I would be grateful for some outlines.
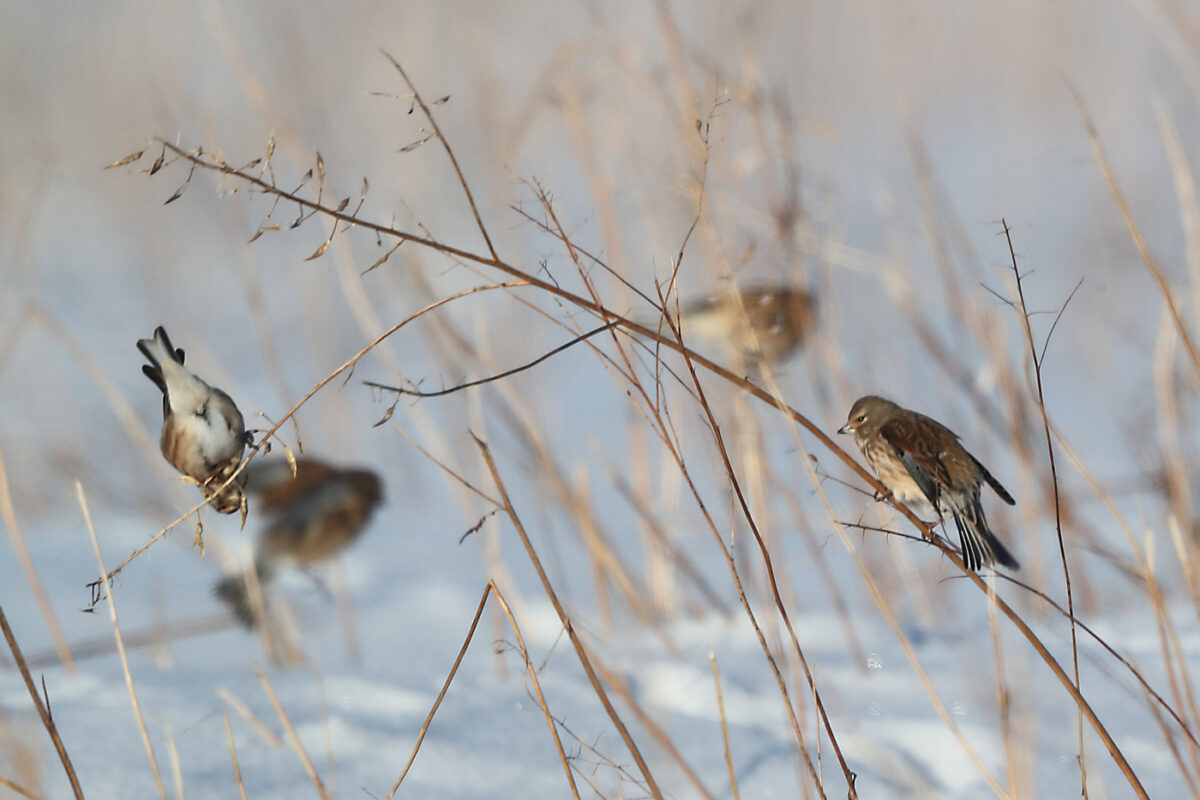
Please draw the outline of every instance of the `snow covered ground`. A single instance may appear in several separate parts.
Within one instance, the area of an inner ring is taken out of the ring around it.
[[[272,206],[238,182],[198,169],[177,201],[163,205],[189,176],[182,162],[147,177],[159,147],[127,167],[101,169],[156,136],[245,164],[275,141],[274,176],[290,192],[321,155],[330,206],[370,185],[361,218],[484,255],[488,250],[447,157],[380,48],[403,64],[436,112],[502,260],[581,295],[586,289],[562,243],[522,214],[544,221],[532,181],[545,188],[569,237],[646,294],[669,277],[704,193],[700,221],[685,248],[678,289],[686,301],[738,283],[799,281],[819,294],[821,327],[803,354],[776,370],[782,399],[832,436],[855,396],[876,391],[947,422],[1019,499],[1015,510],[986,497],[989,516],[1023,563],[1018,578],[1066,605],[1046,451],[1023,327],[1007,304],[1014,287],[1001,217],[1011,226],[1039,348],[1065,299],[1083,281],[1054,331],[1043,369],[1077,614],[1134,669],[1079,631],[1080,689],[1149,797],[1200,795],[1200,750],[1137,676],[1195,731],[1190,668],[1200,656],[1199,613],[1187,580],[1195,560],[1196,370],[1107,185],[1072,92],[1077,92],[1188,332],[1196,332],[1200,274],[1193,191],[1200,57],[1189,37],[1196,11],[1168,4],[1020,3],[988,8],[958,4],[468,3],[187,7],[8,5],[0,36],[6,120],[0,144],[0,515],[11,543],[0,548],[0,605],[46,696],[86,797],[157,797],[105,603],[90,604],[98,568],[74,486],[81,484],[110,570],[199,500],[157,453],[159,402],[133,343],[163,323],[196,371],[235,396],[251,427],[265,429],[378,334],[433,301],[507,276],[411,243],[365,274],[392,245],[363,230],[342,232],[312,261],[331,224],[282,202],[271,221],[282,225],[248,245]],[[509,519],[419,451],[418,445],[491,498],[498,494],[472,435],[486,442],[531,542],[658,787],[666,797],[730,797],[763,798],[847,796],[846,782],[703,413],[686,382],[663,378],[665,417],[712,527],[656,433],[651,415],[584,345],[497,384],[399,405],[363,380],[435,390],[527,363],[570,338],[554,320],[593,320],[532,287],[464,296],[398,332],[304,405],[279,433],[292,448],[384,475],[387,500],[362,539],[329,569],[282,576],[283,633],[296,647],[291,664],[225,616],[210,587],[248,557],[260,523],[200,512],[205,552],[193,548],[194,515],[126,566],[112,590],[151,747],[168,796],[239,797],[225,716],[248,798],[320,796],[257,673],[271,686],[330,797],[385,797],[401,773],[491,578],[510,604],[582,796],[641,798],[655,794],[603,707]],[[990,619],[987,596],[930,546],[835,525],[835,521],[915,533],[815,438],[725,380],[700,375],[752,515],[767,541],[781,599],[860,797],[1068,797],[1080,792],[1080,717],[1070,694],[1011,622]],[[570,788],[512,630],[493,597],[398,797],[570,797]],[[66,776],[5,647],[0,668],[0,796],[71,797]],[[998,580],[995,586],[1069,674],[1074,673],[1066,620],[1023,588]],[[1086,719],[1081,743],[1090,798],[1138,796]],[[731,545],[748,602],[787,684],[807,758],[716,537]],[[643,318],[652,309],[590,261],[587,270],[609,308]],[[77,667],[58,662],[50,623],[17,557],[22,539]],[[634,347],[641,381],[654,386],[651,357]],[[687,560],[665,558],[660,535]]]

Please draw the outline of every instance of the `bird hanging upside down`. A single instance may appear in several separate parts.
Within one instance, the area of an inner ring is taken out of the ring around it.
[[[208,384],[184,368],[184,351],[173,346],[164,328],[160,326],[155,330],[153,338],[138,340],[137,347],[151,363],[143,365],[143,372],[163,393],[163,424],[160,448],[167,461],[181,473],[197,483],[215,511],[228,515],[245,508],[244,491],[236,480],[221,489],[239,465],[245,446],[253,443],[253,436],[246,431],[242,415],[227,393]]]

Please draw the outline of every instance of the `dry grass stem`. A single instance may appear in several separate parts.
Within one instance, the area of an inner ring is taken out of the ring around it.
[[[780,595],[770,552],[756,523],[733,467],[719,425],[707,400],[689,351],[683,348],[683,354],[690,377],[722,461],[723,467],[743,518],[751,530],[761,554],[770,592],[776,609],[790,638],[793,649],[802,667],[819,714],[846,781],[848,796],[853,800],[858,796],[854,787],[856,775],[850,769],[842,753],[814,680],[807,660],[797,638],[786,607]],[[824,786],[808,753],[806,745],[797,720],[794,726],[800,747],[804,750],[804,760],[821,797],[825,795]],[[682,349],[682,334],[669,316],[666,321]],[[676,263],[678,268],[686,242],[686,237]],[[771,396],[772,403],[783,404],[777,396]],[[789,713],[794,713],[789,704]]]
[[[179,800],[185,800],[186,795],[184,790],[182,770],[178,749],[170,725],[166,724],[164,727],[164,735],[166,740],[170,767],[175,789],[175,797]]]
[[[733,800],[740,800],[740,796],[732,757],[732,753],[719,672],[715,653],[709,651],[709,658],[714,682],[715,692],[721,729],[725,761],[729,774],[731,791]]]
[[[30,792],[20,785],[0,775],[0,785],[13,791],[21,796],[30,800],[41,800],[38,796]]]
[[[1187,352],[1196,378],[1200,379],[1200,356],[1195,343],[1187,330],[1174,298],[1174,293],[1165,276],[1151,252],[1120,188],[1094,124],[1081,97],[1077,93],[1075,97],[1080,116],[1111,194],[1119,209],[1131,239],[1143,262],[1157,284],[1180,338]]]
[[[0,607],[0,627],[40,718],[50,737],[65,771],[77,800],[82,800],[83,793],[69,756],[47,707],[43,703],[2,607]]]
[[[447,156],[452,164],[461,187],[468,202],[482,236],[493,259],[499,260],[486,227],[481,217],[472,194],[452,148],[444,136],[430,108],[425,102],[401,65],[387,52],[383,50],[383,55],[389,60],[408,86],[414,99],[420,107],[425,117],[433,128],[435,136],[442,144]]]
[[[73,675],[77,672],[72,654],[44,587],[37,573],[16,517],[9,488],[6,468],[2,452],[0,452],[0,517],[8,530],[9,538],[21,567],[39,608],[44,622],[53,642],[57,657],[69,674]]]
[[[394,797],[415,761],[430,724],[446,695],[471,642],[485,607],[488,596],[493,584],[489,583],[485,588],[463,643],[437,697],[423,722],[412,751],[400,775],[385,798],[389,800]]]
[[[547,705],[536,670],[530,658],[518,625],[509,605],[493,580],[489,581],[485,588],[470,627],[454,663],[439,694],[424,721],[410,757],[397,781],[387,796],[390,800],[396,793],[414,762],[428,728],[450,686],[474,635],[490,594],[494,595],[515,637],[526,668],[526,674],[533,685],[539,706],[549,727],[573,797],[580,799],[570,761],[563,747],[554,718]]]
[[[530,657],[518,625],[510,607],[500,591],[490,580],[488,585],[494,593],[498,604],[501,606],[516,640],[526,668],[526,673],[534,687],[536,698],[555,742],[556,750],[571,790],[572,796],[579,800],[579,794],[572,769],[559,735],[557,726],[546,702],[538,676]]]
[[[540,560],[510,500],[489,449],[485,443],[476,438],[476,443],[487,465],[506,512],[521,540],[532,564],[536,570],[545,592],[552,604],[570,639],[579,660],[595,692],[634,760],[645,782],[645,789],[658,800],[662,800],[663,795],[652,775],[649,766],[604,690],[593,666],[587,649],[574,625],[559,600],[543,568]]]
[[[996,695],[1001,735],[1008,772],[1008,785],[1015,796],[1020,796],[1017,766],[1015,732],[1013,728],[1011,714],[1011,696],[1005,674],[1003,649],[995,602],[995,580],[988,582],[989,593],[988,614],[988,623],[993,653]]]
[[[1042,377],[1042,364],[1053,329],[1048,333],[1040,357],[1029,320],[1029,313],[1024,294],[1023,285],[1010,230],[1006,221],[1002,219],[1002,225],[1008,246],[1018,302],[1013,309],[1019,311],[1034,372],[1037,404],[1042,420],[1049,465],[1054,502],[1054,517],[1070,620],[1071,645],[1075,687],[1080,690],[1079,660],[1076,628],[1074,623],[1075,615],[1071,576],[1063,533],[1059,484],[1049,417],[1045,404]],[[1081,791],[1085,799],[1088,794],[1086,763],[1084,756],[1084,736],[1083,713],[1080,708],[1077,727],[1078,738]],[[1065,302],[1054,323],[1056,324],[1066,306]]]
[[[246,800],[246,793],[236,752],[235,744],[227,712],[223,711],[222,716],[223,722],[228,739],[231,763],[241,800]]]
[[[115,641],[132,707],[134,714],[159,795],[163,800],[167,797],[151,742],[146,728],[139,701],[134,687],[120,630],[115,603],[110,584],[105,583],[108,590],[104,592],[106,598]],[[80,505],[93,547],[101,575],[106,574],[102,553],[95,532],[82,484],[77,481],[75,485],[77,498]]]
[[[314,679],[317,685],[318,713],[325,747],[326,765],[326,772],[329,794],[333,797],[337,797],[336,766],[333,751],[333,745],[329,723],[324,677],[319,648],[314,654]]]
[[[221,699],[258,733],[267,744],[275,749],[283,746],[282,739],[267,727],[266,723],[259,719],[244,702],[225,687],[218,687],[216,691],[217,696]]]
[[[234,627],[236,623],[224,613],[180,621],[172,621],[168,626],[159,623],[122,637],[127,650],[161,646],[171,641],[207,635]],[[111,654],[116,651],[116,644],[112,636],[108,635],[76,641],[70,648],[75,662]],[[46,668],[60,662],[57,648],[32,653],[28,659],[29,666],[35,669]]]
[[[287,735],[302,763],[309,778],[322,800],[329,800],[329,795],[324,784],[302,744],[289,716],[279,701],[270,683],[263,672],[256,668],[255,673],[276,712],[279,719]]]
[[[665,730],[652,719],[635,699],[623,678],[603,664],[597,657],[593,656],[593,663],[604,682],[615,691],[654,740],[670,757],[684,774],[699,796],[713,800],[713,796],[704,785],[700,778],[668,736]]]
[[[1155,114],[1164,148],[1169,160],[1175,185],[1181,224],[1183,230],[1193,294],[1193,308],[1200,308],[1200,207],[1194,175],[1188,161],[1187,151],[1173,116],[1161,97],[1156,97],[1154,103]]]

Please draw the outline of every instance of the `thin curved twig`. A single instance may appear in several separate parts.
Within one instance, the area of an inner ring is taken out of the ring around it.
[[[370,381],[363,381],[364,385],[381,390],[388,391],[401,395],[423,398],[430,398],[444,396],[464,390],[500,380],[530,369],[544,362],[553,356],[570,348],[598,334],[618,326],[620,322],[614,321],[585,333],[545,353],[536,359],[519,366],[494,375],[435,391],[424,391],[388,385]]]

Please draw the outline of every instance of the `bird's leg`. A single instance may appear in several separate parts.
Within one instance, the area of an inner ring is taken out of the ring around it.
[[[881,493],[877,490],[873,492],[873,498],[875,502],[881,502],[890,501],[895,499],[893,493],[890,489],[885,492]]]

